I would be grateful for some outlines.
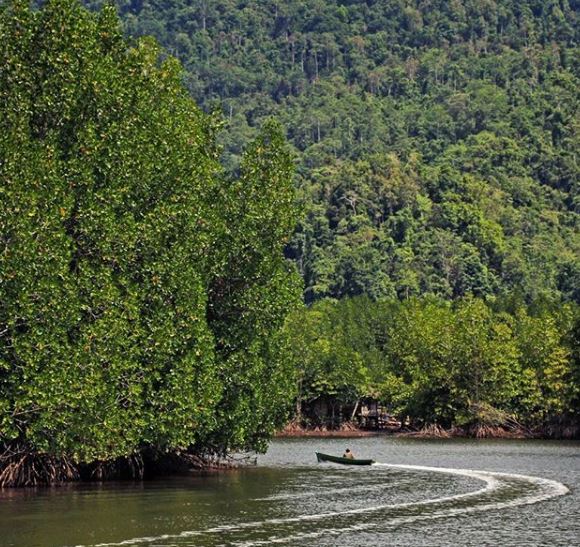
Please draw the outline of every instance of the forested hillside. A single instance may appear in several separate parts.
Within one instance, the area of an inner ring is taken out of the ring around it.
[[[448,299],[470,294],[482,297],[516,292],[531,300],[540,297],[580,300],[578,160],[578,5],[569,0],[407,0],[346,1],[122,0],[116,1],[128,35],[152,34],[185,65],[187,87],[204,109],[221,108],[229,127],[222,137],[226,164],[236,170],[243,144],[271,114],[281,120],[296,151],[303,218],[288,249],[304,277],[306,302],[326,297],[365,294],[373,298],[434,294]],[[103,1],[89,0],[84,3],[95,8]]]

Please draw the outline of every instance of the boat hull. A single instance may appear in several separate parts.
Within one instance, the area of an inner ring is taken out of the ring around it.
[[[355,459],[339,457],[316,452],[318,462],[329,462],[341,464],[346,465],[371,465],[376,462],[371,459]]]

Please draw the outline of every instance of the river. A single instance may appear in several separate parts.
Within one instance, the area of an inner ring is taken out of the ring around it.
[[[277,439],[255,467],[238,471],[133,483],[85,484],[46,489],[0,490],[0,545],[24,547],[77,546],[242,546],[273,545],[366,546],[567,546],[580,544],[580,442],[473,440],[426,440],[386,437],[349,439]],[[373,458],[379,463],[369,467],[350,467],[316,463],[315,451],[340,455],[347,446],[359,457]]]

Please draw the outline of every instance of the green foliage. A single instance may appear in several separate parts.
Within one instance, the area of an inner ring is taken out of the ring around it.
[[[514,417],[530,426],[544,425],[556,421],[570,422],[578,419],[577,351],[578,307],[570,305],[555,307],[540,302],[528,309],[517,303],[512,310],[502,309],[471,297],[459,299],[453,304],[437,298],[410,299],[403,301],[373,301],[364,296],[338,301],[324,300],[291,314],[285,328],[295,343],[294,358],[299,365],[300,391],[297,410],[322,396],[331,397],[353,406],[360,397],[372,397],[381,401],[402,418],[408,415],[415,424],[462,425],[472,419],[474,409],[483,409]]]
[[[303,402],[311,402],[323,395],[328,395],[343,403],[350,403],[369,392],[369,366],[365,364],[363,354],[351,341],[352,329],[359,331],[359,325],[350,321],[346,316],[341,314],[344,309],[338,302],[322,301],[311,309],[304,308],[291,315],[286,325],[286,331],[293,347],[293,360],[296,366],[299,389],[297,396],[297,412],[300,413]],[[358,342],[364,344],[362,340]]]
[[[305,214],[287,252],[297,263],[305,282],[305,301],[365,294],[373,298],[432,294],[448,299],[471,294],[482,297],[519,291],[530,301],[543,297],[579,301],[578,170],[578,12],[575,5],[566,1],[542,2],[535,0],[446,1],[384,0],[369,2],[332,0],[237,2],[232,0],[117,2],[128,35],[152,34],[184,63],[186,84],[203,108],[222,107],[229,128],[223,135],[226,165],[235,170],[240,163],[241,145],[271,114],[279,118],[298,154],[298,189]],[[84,0],[88,6],[99,6],[103,0]]]
[[[239,177],[227,181],[221,206],[226,225],[225,235],[218,242],[216,251],[220,261],[220,271],[212,280],[209,289],[208,318],[215,337],[217,352],[222,363],[221,374],[225,389],[214,434],[208,441],[217,446],[227,446],[227,438],[233,434],[237,448],[265,448],[265,442],[286,417],[286,403],[294,394],[292,363],[282,350],[288,347],[289,341],[278,335],[288,310],[299,305],[300,283],[295,270],[282,256],[281,245],[287,241],[296,223],[291,158],[286,150],[280,129],[275,123],[267,123],[259,137],[252,143],[243,159]]]
[[[291,164],[278,128],[269,124],[245,153],[241,176],[227,179],[220,166],[215,121],[200,111],[182,86],[182,69],[174,58],[165,57],[152,39],[143,39],[127,45],[112,7],[93,15],[72,0],[51,0],[39,11],[31,11],[27,2],[15,1],[3,6],[0,18],[0,436],[3,443],[24,443],[35,450],[80,461],[109,460],[151,447],[161,451],[188,448],[221,452],[238,448],[263,448],[263,441],[282,421],[293,392],[288,384],[287,343],[279,332],[287,311],[298,299],[295,275],[282,258],[282,247],[292,232],[295,219]]]

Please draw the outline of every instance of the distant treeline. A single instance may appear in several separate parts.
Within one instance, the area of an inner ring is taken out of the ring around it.
[[[541,435],[577,435],[580,415],[580,309],[575,304],[555,305],[540,301],[528,307],[515,298],[489,303],[473,297],[462,298],[452,303],[434,297],[402,301],[373,301],[365,296],[337,301],[324,300],[294,313],[287,323],[299,376],[297,419],[302,420],[302,409],[320,398],[331,401],[338,407],[353,408],[360,399],[371,398],[384,403],[392,413],[416,429],[435,424],[445,428],[460,427],[473,432],[479,426],[499,427],[514,422]]]
[[[306,0],[243,2],[235,0],[116,0],[127,35],[153,35],[184,64],[186,85],[204,109],[220,108],[229,124],[221,139],[227,166],[236,169],[243,143],[256,134],[263,120],[273,114],[281,120],[298,157],[298,185],[303,216],[287,252],[296,261],[304,280],[306,301],[364,294],[376,298],[403,298],[430,293],[450,300],[468,294],[485,297],[518,291],[530,301],[540,298],[580,301],[580,279],[578,125],[580,40],[577,3],[566,0]],[[104,0],[85,0],[86,6],[99,6]]]

